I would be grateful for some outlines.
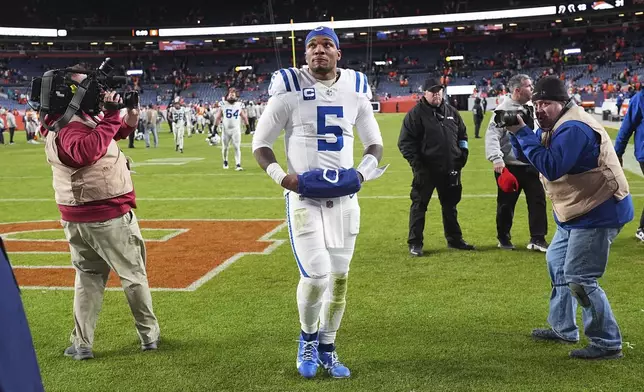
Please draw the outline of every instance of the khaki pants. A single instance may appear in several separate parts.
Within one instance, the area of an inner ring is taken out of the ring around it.
[[[149,288],[145,266],[146,260],[146,248],[134,212],[132,211],[120,217],[103,222],[89,223],[78,223],[62,221],[65,234],[70,246],[72,262],[76,270],[74,304],[73,308],[75,327],[71,335],[71,342],[77,347],[92,348],[97,319],[102,305],[105,287],[110,271],[113,270],[119,277],[126,297],[135,320],[135,324],[142,344],[154,342],[159,338],[160,331],[157,319],[153,312],[151,293]]]

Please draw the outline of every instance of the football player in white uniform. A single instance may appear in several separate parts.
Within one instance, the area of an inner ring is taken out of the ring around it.
[[[243,170],[241,166],[241,125],[242,120],[247,128],[249,125],[248,118],[243,104],[238,98],[237,92],[235,88],[230,88],[226,97],[226,101],[222,102],[215,121],[216,126],[222,123],[222,148],[223,168],[228,170],[228,150],[231,140],[235,151],[236,170],[239,171]]]
[[[188,115],[187,113],[189,109],[184,106],[179,100],[179,97],[175,101],[174,107],[170,109],[170,114],[172,121],[172,128],[175,144],[175,151],[179,151],[183,154],[184,136]]]
[[[350,376],[350,370],[339,361],[335,346],[335,340],[345,309],[348,272],[360,226],[360,208],[356,194],[364,182],[380,177],[386,168],[377,168],[383,152],[382,137],[370,103],[371,93],[365,74],[348,69],[338,69],[337,62],[341,56],[337,35],[329,27],[319,27],[309,33],[306,39],[306,61],[308,69],[282,69],[274,73],[269,89],[270,99],[257,125],[252,145],[254,155],[259,164],[275,182],[284,188],[289,235],[300,278],[297,290],[297,301],[301,330],[296,364],[299,372],[305,378],[314,378],[320,363],[333,378],[346,378]],[[288,175],[277,163],[272,146],[284,128]],[[365,149],[362,161],[355,170],[353,157],[354,125]]]

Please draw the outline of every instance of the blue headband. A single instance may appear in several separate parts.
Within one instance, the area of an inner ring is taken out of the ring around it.
[[[332,28],[321,26],[314,29],[310,32],[308,34],[305,41],[305,45],[308,45],[309,41],[313,38],[317,36],[322,36],[327,37],[333,41],[337,49],[339,49],[339,40],[336,34]]]

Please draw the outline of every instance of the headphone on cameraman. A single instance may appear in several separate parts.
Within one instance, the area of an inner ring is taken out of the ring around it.
[[[103,94],[107,90],[122,86],[127,83],[127,77],[121,76],[112,76],[114,66],[110,58],[106,58],[97,71],[90,71],[74,67],[61,69],[50,70],[44,73],[42,77],[31,79],[29,106],[40,114],[41,118],[50,114],[61,114],[61,117],[50,125],[44,123],[44,127],[50,132],[57,132],[69,123],[74,115],[80,111],[84,112],[92,116],[99,114]],[[139,101],[138,92],[125,92],[124,97],[125,104],[113,104],[106,108],[110,109],[131,108],[138,107]],[[87,76],[80,82],[76,82],[70,78],[75,74],[83,74]]]
[[[62,128],[69,123],[74,114],[79,111],[86,94],[91,81],[89,77],[77,84],[66,85],[69,92],[73,94],[72,98],[63,115],[49,126],[43,120],[43,125],[48,131],[57,132]],[[59,70],[49,70],[43,76],[40,85],[40,103],[35,109],[30,100],[29,105],[40,113],[46,114],[51,112],[53,108],[53,103],[51,100],[51,93],[54,83],[59,75]],[[59,97],[60,90],[55,90],[54,94]],[[68,94],[64,94],[65,98]]]

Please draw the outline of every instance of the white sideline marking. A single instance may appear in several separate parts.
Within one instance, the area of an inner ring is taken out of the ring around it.
[[[136,167],[154,165],[170,165],[175,166],[184,165],[191,162],[203,160],[206,158],[157,158],[155,159],[149,159],[142,162],[132,162],[130,167]]]
[[[283,200],[283,197],[263,196],[228,196],[224,197],[177,197],[173,198],[137,197],[137,201],[244,201],[267,200]],[[360,196],[359,199],[372,200],[406,200],[411,197],[408,195],[374,195],[372,196]],[[48,199],[0,199],[0,202],[54,202],[53,198]],[[496,198],[498,194],[463,194],[461,198]],[[644,197],[644,193],[630,194],[634,197]],[[234,221],[240,219],[229,219]],[[520,197],[524,197],[523,192]],[[180,220],[188,220],[186,219],[177,219]],[[204,220],[202,219],[193,219],[196,220]]]
[[[244,256],[253,254],[266,255],[270,254],[287,240],[270,239],[287,225],[284,219],[262,219],[258,218],[244,219],[204,219],[190,218],[186,219],[176,218],[174,219],[142,219],[138,222],[153,221],[266,221],[283,222],[269,232],[260,237],[257,241],[264,242],[270,242],[270,245],[260,252],[239,252],[234,255],[185,288],[150,288],[151,291],[186,292],[191,292],[196,290]],[[75,287],[24,286],[20,286],[21,289],[36,290],[52,290],[73,291]],[[54,269],[58,268],[69,269],[73,269],[73,266],[27,266],[13,265],[13,269],[36,269],[40,268],[47,269]],[[69,252],[7,252],[10,254],[69,254]],[[12,224],[42,222],[55,222],[59,220],[40,220],[36,221],[0,222],[0,225],[5,224]],[[109,287],[105,290],[112,291],[124,291],[119,287]],[[187,232],[189,229],[170,229],[173,230]],[[175,232],[171,235],[175,236],[182,233]],[[58,229],[47,229],[50,230],[60,230]]]
[[[146,160],[145,162],[158,163],[172,163],[187,162],[203,160],[206,158],[200,157],[188,157],[182,158],[184,157],[180,158],[155,158]]]

